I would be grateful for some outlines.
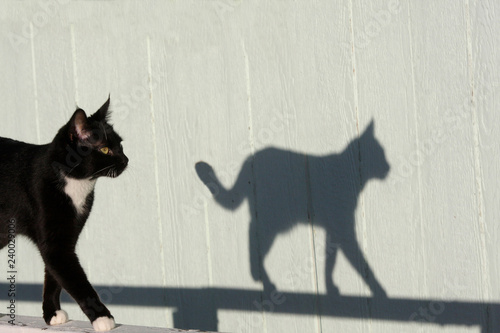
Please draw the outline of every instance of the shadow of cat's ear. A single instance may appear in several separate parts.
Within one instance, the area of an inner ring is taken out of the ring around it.
[[[367,127],[366,132],[370,133],[374,133],[374,120],[372,117],[372,119]]]
[[[365,129],[362,135],[362,137],[374,137],[374,120],[372,117],[372,119]]]

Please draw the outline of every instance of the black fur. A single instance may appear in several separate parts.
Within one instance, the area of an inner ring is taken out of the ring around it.
[[[94,198],[93,186],[88,192],[83,204],[78,211],[71,198],[64,190],[67,184],[66,179],[74,180],[95,179],[102,176],[115,177],[122,173],[128,164],[128,159],[124,154],[120,143],[122,140],[107,121],[109,103],[109,99],[98,111],[88,118],[83,110],[77,109],[68,123],[61,128],[51,143],[44,145],[34,145],[0,137],[0,249],[8,244],[8,221],[15,221],[15,233],[25,235],[37,245],[45,264],[45,279],[43,295],[43,317],[47,325],[60,307],[60,293],[62,287],[74,298],[91,322],[100,317],[112,317],[109,311],[102,303],[85,275],[75,252],[75,247],[80,233],[90,213]],[[102,147],[109,147],[108,155],[100,151]]]

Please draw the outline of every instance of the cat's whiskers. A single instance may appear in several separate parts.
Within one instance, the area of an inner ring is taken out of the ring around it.
[[[97,174],[107,169],[109,169],[113,167],[113,165],[109,165],[111,166],[108,166],[97,171],[93,173],[90,177],[91,178]]]
[[[118,176],[118,172],[117,169],[113,168],[115,166],[113,165],[111,166],[109,166],[109,170],[107,170],[106,175],[106,177],[115,178]],[[101,171],[105,170],[107,168],[100,170]]]

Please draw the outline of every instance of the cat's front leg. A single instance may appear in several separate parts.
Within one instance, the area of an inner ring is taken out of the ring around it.
[[[57,250],[51,250],[42,252],[42,256],[46,265],[46,268],[50,274],[59,284],[63,288],[72,296],[89,319],[93,326],[95,331],[102,332],[112,330],[115,326],[114,319],[110,312],[100,300],[97,294],[89,282],[83,270],[75,253],[59,247]],[[45,308],[44,311],[44,319],[47,321],[45,317]],[[49,306],[50,309],[50,302],[48,302]]]
[[[54,277],[45,269],[45,277],[43,293],[43,317],[45,321],[48,325],[57,325],[65,323],[68,321],[68,317],[67,313],[63,310],[61,310],[60,303],[60,299],[61,287]]]

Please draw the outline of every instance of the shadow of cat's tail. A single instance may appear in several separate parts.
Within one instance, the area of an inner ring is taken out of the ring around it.
[[[206,163],[201,161],[195,164],[195,169],[200,179],[211,192],[216,202],[223,207],[229,210],[233,210],[239,207],[245,196],[245,189],[242,187],[246,166],[243,167],[235,184],[232,189],[228,190],[220,183],[212,167]]]

